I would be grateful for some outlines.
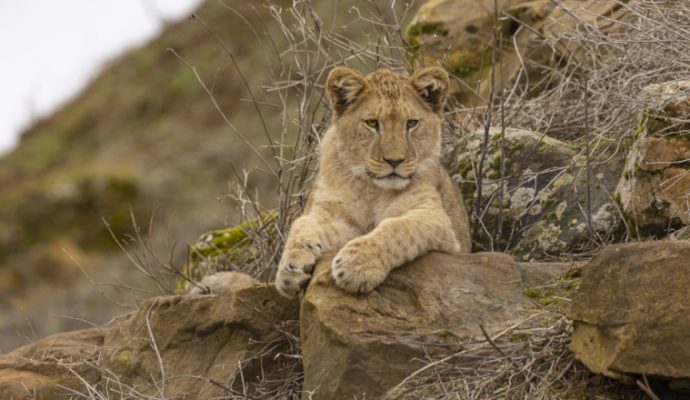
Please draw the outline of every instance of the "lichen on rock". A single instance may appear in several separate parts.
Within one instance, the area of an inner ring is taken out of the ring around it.
[[[542,254],[557,254],[565,250],[567,247],[566,243],[559,238],[561,234],[561,228],[555,224],[544,221],[540,221],[533,226],[525,233],[524,240],[520,242],[526,247]]]
[[[622,210],[634,225],[637,230],[646,235],[665,236],[670,228],[677,229],[690,224],[690,126],[685,121],[690,112],[690,80],[652,85],[645,88],[640,96],[642,100],[650,102],[650,108],[640,116],[640,127],[636,133],[636,139],[629,153],[624,171],[618,184],[617,191]]]
[[[480,223],[473,214],[473,224],[480,225],[481,229],[475,230],[473,239],[478,249],[503,249],[526,259],[537,259],[590,246],[592,234],[608,239],[614,238],[622,229],[621,213],[617,210],[614,194],[619,174],[623,167],[622,155],[610,156],[607,162],[594,164],[588,181],[586,172],[587,162],[569,144],[540,133],[514,128],[505,128],[502,142],[500,128],[492,127],[489,132],[484,164],[482,168],[482,219]],[[467,134],[459,140],[446,158],[446,165],[461,189],[469,210],[475,210],[478,197],[477,178],[484,148],[485,131],[479,130]],[[589,186],[592,233],[587,224],[587,196]],[[502,199],[500,188],[501,169],[505,173]],[[502,237],[498,237],[499,215],[502,220]]]

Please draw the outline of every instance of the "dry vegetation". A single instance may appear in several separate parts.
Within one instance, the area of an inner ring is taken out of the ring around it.
[[[546,63],[525,58],[517,80],[505,92],[493,94],[492,106],[484,112],[484,125],[518,127],[532,130],[570,143],[581,152],[577,155],[582,164],[586,164],[589,183],[589,171],[598,164],[603,165],[617,157],[624,157],[643,128],[640,116],[644,114],[653,117],[666,105],[643,94],[643,89],[652,84],[687,79],[690,68],[689,43],[686,36],[690,31],[690,3],[674,0],[606,0],[596,4],[593,11],[575,7],[563,7],[559,1],[554,1],[562,26],[556,23],[549,36],[538,35],[540,44],[552,55]],[[626,224],[623,237],[614,236],[600,237],[592,233],[590,250],[618,241],[639,240],[643,237],[634,224]],[[665,130],[681,134],[688,121],[678,119]],[[488,204],[494,197],[504,198],[504,187],[500,187],[497,192],[484,194],[490,199],[483,203]],[[530,81],[527,70],[538,72],[539,80]],[[477,204],[475,214],[481,217],[485,211]],[[592,209],[586,209],[587,221],[592,221]],[[587,183],[587,208],[592,187]],[[599,14],[602,9],[610,9],[611,13]],[[496,75],[501,75],[500,63]],[[507,46],[502,41],[498,46]]]
[[[507,126],[527,128],[564,140],[582,144],[583,161],[595,163],[628,149],[639,123],[638,115],[659,105],[640,100],[640,91],[649,84],[681,79],[690,71],[690,55],[687,38],[690,31],[690,5],[681,1],[649,0],[626,1],[610,0],[618,11],[601,25],[592,24],[592,14],[582,10],[563,10],[576,21],[573,28],[543,39],[543,45],[551,47],[555,58],[540,66],[527,59],[518,79],[503,92],[493,93],[486,106],[463,111],[472,116],[459,125],[456,113],[449,113],[448,133],[451,138],[471,126]],[[399,25],[409,11],[383,10],[368,2],[353,10],[358,19],[351,24],[368,24],[369,41],[356,41],[328,28],[308,4],[297,2],[288,14],[292,21],[276,12],[290,45],[284,56],[289,62],[271,88],[284,100],[294,89],[301,100],[297,115],[289,121],[290,110],[284,110],[285,130],[298,129],[298,139],[281,162],[282,178],[288,180],[280,189],[282,212],[276,230],[283,233],[303,206],[305,190],[312,175],[313,149],[324,126],[323,99],[318,98],[326,70],[334,65],[381,66],[410,71],[410,49]],[[559,308],[537,308],[528,321],[484,340],[468,343],[460,352],[430,363],[389,393],[388,398],[469,399],[499,398],[512,399],[558,399],[567,394],[576,397],[596,379],[575,362],[567,347],[572,327]],[[620,388],[598,379],[599,389],[591,390],[593,398],[644,397],[641,391]],[[542,70],[542,82],[529,82],[525,77],[527,68]],[[280,243],[271,243],[274,255],[279,254]],[[510,43],[495,42],[496,51]],[[259,243],[270,241],[269,237],[263,236]],[[500,74],[500,62],[494,74]]]
[[[690,29],[690,4],[675,0],[608,0],[597,6],[612,5],[613,13],[597,20],[591,11],[579,9],[568,9],[555,2],[569,24],[548,37],[535,38],[551,57],[540,62],[525,58],[516,79],[507,82],[503,91],[493,90],[494,82],[502,81],[501,49],[515,46],[496,31],[491,51],[495,66],[487,76],[492,87],[485,104],[469,108],[451,103],[448,108],[446,142],[451,144],[467,130],[492,126],[525,128],[565,141],[580,149],[579,161],[593,166],[627,153],[639,130],[641,112],[653,112],[662,106],[640,96],[642,89],[650,84],[682,79],[690,69],[690,58],[686,36]],[[419,58],[411,56],[418,49],[408,43],[403,32],[416,5],[398,5],[393,8],[383,2],[363,1],[350,9],[348,21],[335,20],[336,15],[320,15],[307,2],[296,2],[289,8],[270,7],[271,11],[282,28],[282,36],[268,43],[286,43],[285,48],[277,49],[273,67],[274,80],[266,89],[282,107],[280,135],[266,143],[274,149],[275,159],[266,161],[265,169],[271,172],[277,187],[279,215],[273,226],[263,226],[250,233],[263,254],[255,260],[263,272],[266,265],[275,266],[281,249],[283,237],[293,218],[301,212],[313,172],[315,147],[329,117],[321,85],[330,67],[344,64],[369,70],[379,66],[410,72]],[[510,195],[505,185],[495,185],[496,189],[484,189],[485,183],[480,173],[475,183],[481,198],[471,209],[475,226],[480,228],[489,204]],[[236,198],[246,220],[254,219],[263,212],[238,178]],[[617,240],[639,239],[639,232],[626,225],[625,237],[591,237],[595,247]],[[498,13],[496,26],[514,17]],[[585,210],[590,222],[592,210]],[[535,70],[540,79],[534,82]],[[496,182],[504,182],[502,175]]]

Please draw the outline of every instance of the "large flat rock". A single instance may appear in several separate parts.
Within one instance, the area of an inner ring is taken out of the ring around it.
[[[516,263],[507,254],[485,253],[458,255],[432,253],[394,271],[379,288],[367,295],[351,295],[334,286],[329,275],[330,257],[324,257],[319,263],[302,303],[300,320],[305,381],[303,393],[311,393],[311,399],[333,399],[376,398],[398,383],[412,372],[424,365],[428,355],[440,354],[459,349],[460,343],[469,338],[482,337],[480,323],[490,333],[495,333],[516,322],[529,301],[523,294],[523,276],[528,277],[531,285],[546,280],[563,271],[557,264],[549,264],[540,272],[539,264]]]

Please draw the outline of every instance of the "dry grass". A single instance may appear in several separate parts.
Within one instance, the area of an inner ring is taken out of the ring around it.
[[[530,128],[560,139],[583,142],[588,133],[594,156],[608,156],[613,152],[625,150],[624,140],[629,139],[636,130],[640,113],[649,110],[653,111],[661,106],[639,97],[643,88],[651,84],[690,78],[690,45],[687,40],[690,29],[690,3],[676,0],[604,0],[598,6],[609,6],[614,12],[610,15],[598,16],[578,6],[560,6],[562,29],[542,39],[542,43],[550,48],[554,55],[553,63],[543,66],[526,59],[526,66],[542,70],[542,81],[515,87],[515,93],[505,99],[506,125]],[[533,98],[527,93],[535,87],[546,87]]]
[[[573,356],[567,350],[571,328],[569,322],[563,317],[540,310],[523,322],[488,339],[466,343],[461,351],[431,363],[409,377],[400,385],[391,390],[385,398],[394,399],[483,399],[494,398],[517,399],[533,399],[538,400],[563,398],[564,388],[568,384],[567,377],[571,372],[574,362]]]

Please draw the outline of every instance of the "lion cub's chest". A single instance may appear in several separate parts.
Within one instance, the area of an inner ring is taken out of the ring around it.
[[[375,193],[371,196],[361,196],[353,200],[349,207],[363,234],[371,231],[387,219],[398,217],[405,214],[418,205],[413,192],[404,191],[397,193],[393,192]]]

